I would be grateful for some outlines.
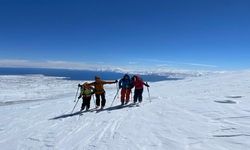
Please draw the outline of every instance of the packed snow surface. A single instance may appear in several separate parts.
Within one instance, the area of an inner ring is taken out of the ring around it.
[[[236,73],[222,73],[206,75],[198,77],[189,77],[181,80],[150,83],[150,100],[146,87],[144,90],[144,99],[139,107],[130,104],[123,107],[119,107],[119,94],[112,107],[110,107],[117,90],[115,84],[109,85],[105,85],[107,102],[106,107],[103,111],[95,111],[92,109],[88,112],[78,113],[81,103],[79,102],[73,114],[70,114],[75,104],[74,99],[77,88],[77,84],[84,81],[71,81],[60,78],[41,76],[0,76],[0,147],[4,150],[37,150],[117,150],[208,150],[246,150],[250,148],[250,72],[240,72]],[[94,108],[94,99],[92,99],[91,108]]]

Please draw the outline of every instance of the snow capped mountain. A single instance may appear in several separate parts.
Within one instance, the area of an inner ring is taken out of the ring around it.
[[[211,73],[200,76],[190,76],[180,80],[163,81],[150,83],[150,98],[145,88],[143,96],[145,98],[139,107],[129,104],[123,107],[119,107],[119,100],[120,96],[115,100],[113,106],[110,107],[117,90],[115,84],[105,85],[107,103],[104,111],[94,111],[94,98],[91,102],[91,111],[80,114],[76,112],[80,109],[81,101],[76,105],[75,113],[71,114],[72,109],[75,104],[74,100],[78,83],[84,81],[72,81],[61,78],[35,75],[36,76],[0,76],[0,143],[1,149],[8,150],[18,149],[22,150],[30,149],[34,150],[38,149],[75,150],[81,149],[106,150],[139,150],[143,149],[148,150],[154,149],[165,150],[167,149],[176,150],[244,150],[249,149],[250,145],[249,139],[250,135],[250,103],[249,99],[250,95],[250,72],[239,72]]]

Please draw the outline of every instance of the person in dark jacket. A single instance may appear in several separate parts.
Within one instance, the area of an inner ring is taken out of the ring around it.
[[[124,103],[127,104],[129,103],[131,90],[132,86],[132,83],[130,78],[128,74],[125,74],[123,78],[119,81],[119,89],[121,89],[121,105],[124,105]]]
[[[138,103],[137,102],[138,99],[140,104],[141,103],[143,99],[142,95],[143,93],[143,87],[144,85],[148,87],[150,86],[142,80],[138,75],[136,75],[131,78],[132,80],[132,84],[135,89],[134,92],[134,103]]]
[[[97,76],[95,78],[95,82],[93,82],[88,85],[96,87],[95,88],[96,104],[96,108],[97,110],[100,106],[100,97],[102,98],[101,105],[101,109],[103,109],[106,103],[105,92],[104,88],[104,84],[111,84],[119,82],[117,80],[112,82],[109,82],[101,80],[101,78]]]

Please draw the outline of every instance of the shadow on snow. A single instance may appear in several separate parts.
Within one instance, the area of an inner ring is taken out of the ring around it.
[[[121,109],[136,106],[133,104],[129,104],[127,105],[122,105],[124,106],[120,105],[112,106],[104,109],[100,109],[96,110],[94,108],[89,110],[90,111],[78,111],[74,113],[65,114],[52,118],[48,119],[51,120],[55,120],[65,118],[72,117],[74,116],[83,114],[89,112],[93,112],[95,111],[97,113],[104,111],[110,111],[108,112]]]

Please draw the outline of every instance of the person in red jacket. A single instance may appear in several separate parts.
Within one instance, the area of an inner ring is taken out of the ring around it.
[[[137,102],[138,99],[140,104],[141,103],[143,98],[142,99],[143,87],[144,85],[148,87],[150,86],[142,80],[138,75],[136,75],[132,77],[132,84],[135,88],[134,93],[134,103],[138,103]]]

